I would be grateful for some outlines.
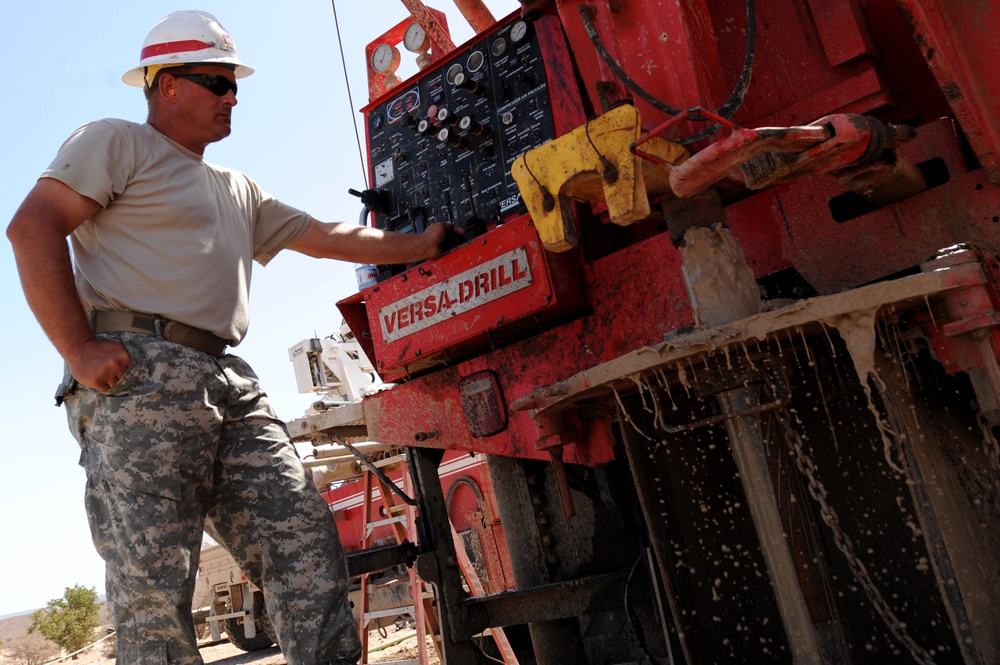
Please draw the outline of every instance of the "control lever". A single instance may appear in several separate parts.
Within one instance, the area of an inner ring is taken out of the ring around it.
[[[367,210],[372,211],[385,217],[391,213],[391,199],[388,191],[381,191],[374,189],[366,189],[360,192],[352,188],[347,191],[348,193],[361,199],[362,203]]]
[[[441,245],[442,253],[458,247],[465,243],[469,239],[467,235],[456,227],[451,228],[447,231]]]

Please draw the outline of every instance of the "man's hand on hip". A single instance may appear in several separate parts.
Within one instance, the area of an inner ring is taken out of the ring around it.
[[[103,392],[107,391],[119,381],[131,364],[132,357],[121,342],[95,338],[75,348],[73,358],[65,359],[73,376],[81,385]]]

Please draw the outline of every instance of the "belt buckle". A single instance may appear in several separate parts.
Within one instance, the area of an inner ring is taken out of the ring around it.
[[[150,317],[153,323],[154,334],[157,336],[164,337],[168,328],[172,322],[157,315],[154,315]]]

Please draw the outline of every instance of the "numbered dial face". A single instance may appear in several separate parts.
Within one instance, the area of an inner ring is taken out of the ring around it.
[[[373,70],[379,73],[386,73],[390,71],[394,71],[398,68],[400,61],[400,55],[398,49],[389,44],[380,44],[373,52],[371,58],[371,65]]]
[[[418,53],[427,50],[430,44],[426,33],[419,23],[414,22],[407,27],[404,33],[403,42],[406,49],[412,52]]]
[[[463,66],[460,64],[454,64],[448,68],[446,75],[447,82],[454,85],[457,75],[463,73]]]
[[[485,62],[485,57],[481,51],[473,51],[467,58],[466,66],[470,72],[476,72],[481,69]]]
[[[523,41],[529,35],[529,26],[527,22],[523,20],[518,20],[511,26],[510,37],[513,43],[517,44]]]

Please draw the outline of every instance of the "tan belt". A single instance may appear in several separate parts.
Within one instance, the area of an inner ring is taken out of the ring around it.
[[[229,341],[203,330],[158,316],[124,311],[95,311],[90,314],[94,333],[131,332],[159,336],[168,341],[184,345],[217,358],[223,354]]]

